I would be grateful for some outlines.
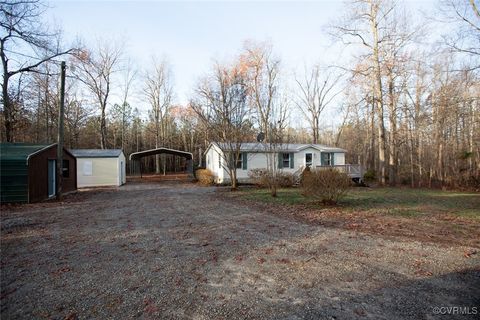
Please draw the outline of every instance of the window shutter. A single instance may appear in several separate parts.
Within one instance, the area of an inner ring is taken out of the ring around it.
[[[282,153],[278,153],[278,169],[282,169],[283,167],[283,155]]]
[[[323,166],[324,164],[324,153],[321,152],[320,155],[320,165]]]
[[[294,166],[294,153],[290,153],[290,168],[292,168],[293,170]]]
[[[247,153],[245,152],[243,153],[242,154],[242,168],[243,170],[247,170]]]
[[[331,153],[331,165],[334,166],[334,153]]]

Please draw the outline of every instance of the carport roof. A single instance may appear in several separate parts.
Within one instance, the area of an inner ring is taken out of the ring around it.
[[[187,159],[193,159],[193,154],[189,152],[160,147],[162,148],[153,149],[137,152],[130,154],[129,159],[131,160],[135,160],[139,159],[143,157],[160,154],[169,154],[183,157]]]
[[[122,152],[122,149],[71,149],[70,152],[77,158],[116,158],[120,156]]]

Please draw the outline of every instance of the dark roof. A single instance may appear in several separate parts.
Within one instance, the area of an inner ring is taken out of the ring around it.
[[[37,152],[43,149],[48,148],[55,144],[42,144],[20,143],[0,143],[0,159],[3,161],[10,161],[27,160],[28,156]]]
[[[116,158],[120,156],[122,152],[122,149],[71,149],[70,152],[77,158]]]
[[[325,152],[334,152],[345,153],[347,150],[335,147],[331,147],[319,144],[301,144],[285,143],[283,144],[278,144],[275,148],[277,152],[298,152],[304,149],[309,148],[314,148],[320,151]],[[269,146],[266,144],[257,142],[255,143],[241,143],[240,147],[240,151],[247,152],[264,152],[270,150]],[[223,149],[227,149],[230,147],[228,145],[224,145],[224,148],[222,148],[220,143],[214,143]]]
[[[129,159],[132,160],[140,159],[140,158],[153,155],[162,154],[169,154],[183,157],[187,159],[193,159],[193,154],[189,152],[160,147],[162,148],[153,149],[137,152],[130,154]]]

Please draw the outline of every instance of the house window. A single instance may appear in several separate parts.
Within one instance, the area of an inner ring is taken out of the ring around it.
[[[283,153],[282,155],[282,159],[283,161],[282,162],[283,168],[290,168],[290,154],[288,153]]]
[[[69,178],[69,160],[63,160],[62,176],[65,178]]]
[[[243,165],[243,154],[241,153],[239,153],[236,160],[236,168],[238,169],[242,169]]]
[[[323,158],[322,165],[325,166],[329,166],[333,165],[333,153],[322,153]]]
[[[218,154],[218,167],[221,168],[222,167],[222,163],[220,162],[222,162],[220,154]]]
[[[312,166],[313,162],[313,154],[311,153],[306,153],[305,156],[305,163],[306,167],[308,167]]]

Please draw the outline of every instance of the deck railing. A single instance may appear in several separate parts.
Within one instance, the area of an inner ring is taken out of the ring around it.
[[[333,169],[331,168],[338,170],[347,174],[351,177],[354,178],[358,178],[362,179],[363,177],[363,167],[359,164],[344,164],[346,165],[341,165],[321,166],[317,166],[314,168],[318,170]]]

